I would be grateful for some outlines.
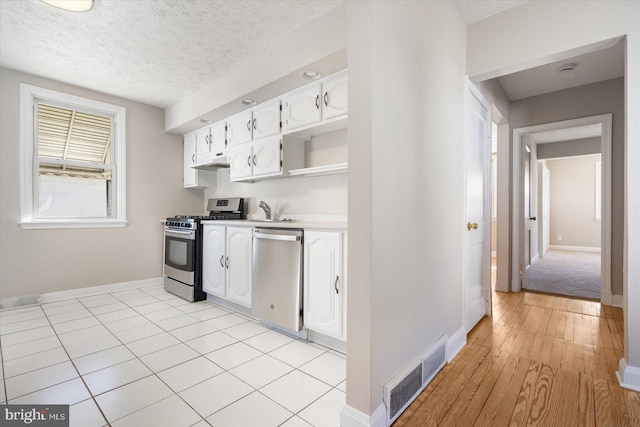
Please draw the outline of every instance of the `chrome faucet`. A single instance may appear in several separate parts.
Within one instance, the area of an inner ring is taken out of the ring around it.
[[[259,208],[261,208],[264,210],[265,214],[265,219],[268,220],[273,220],[270,206],[265,202],[264,201],[260,201],[259,206]]]

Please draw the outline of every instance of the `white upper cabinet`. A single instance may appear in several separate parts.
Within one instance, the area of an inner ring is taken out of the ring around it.
[[[229,146],[234,146],[251,141],[252,140],[253,122],[252,111],[246,111],[235,115],[227,119],[227,141]]]
[[[226,124],[223,120],[215,123],[210,126],[210,152],[217,156],[225,149],[227,144],[226,139]]]
[[[344,115],[348,113],[348,75],[346,72],[340,74],[325,81],[322,85],[323,92],[322,99],[322,115],[324,120],[330,119]]]
[[[321,86],[318,82],[318,84],[308,87],[302,90],[290,94],[284,97],[282,102],[283,108],[282,126],[284,131],[289,131],[321,121]]]
[[[254,143],[253,148],[252,162],[253,168],[253,175],[254,177],[279,173],[281,170],[281,145],[280,138],[276,137]]]
[[[266,137],[280,133],[280,100],[277,100],[260,105],[253,110],[253,117],[252,121],[253,133],[253,140],[257,140]]]
[[[251,144],[230,149],[228,154],[230,166],[230,181],[236,181],[252,177],[253,171],[253,148]]]
[[[184,158],[183,173],[184,173],[183,180],[183,185],[185,188],[197,186],[197,179],[198,171],[190,167],[196,163],[196,132],[192,132],[184,135],[184,153],[183,160]]]

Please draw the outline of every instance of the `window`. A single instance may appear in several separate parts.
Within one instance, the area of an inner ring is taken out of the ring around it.
[[[26,228],[80,228],[125,226],[125,108],[29,85],[21,84],[21,176],[22,214],[21,227]]]

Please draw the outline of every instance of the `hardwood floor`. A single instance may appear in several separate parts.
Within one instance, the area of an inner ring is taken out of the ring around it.
[[[623,310],[595,302],[527,292],[513,293],[493,292],[493,315],[482,319],[468,335],[468,343],[450,364],[446,365],[442,370],[394,424],[394,427],[411,426],[611,426],[640,426],[640,393],[621,388],[615,376],[619,360],[623,355]]]

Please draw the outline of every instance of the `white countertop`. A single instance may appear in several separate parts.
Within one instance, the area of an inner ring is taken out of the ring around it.
[[[205,220],[200,223],[205,224],[211,224],[225,226],[238,226],[257,227],[280,228],[320,229],[347,230],[347,221],[330,221],[308,220],[280,221],[274,221],[254,220],[248,219],[246,220]]]

